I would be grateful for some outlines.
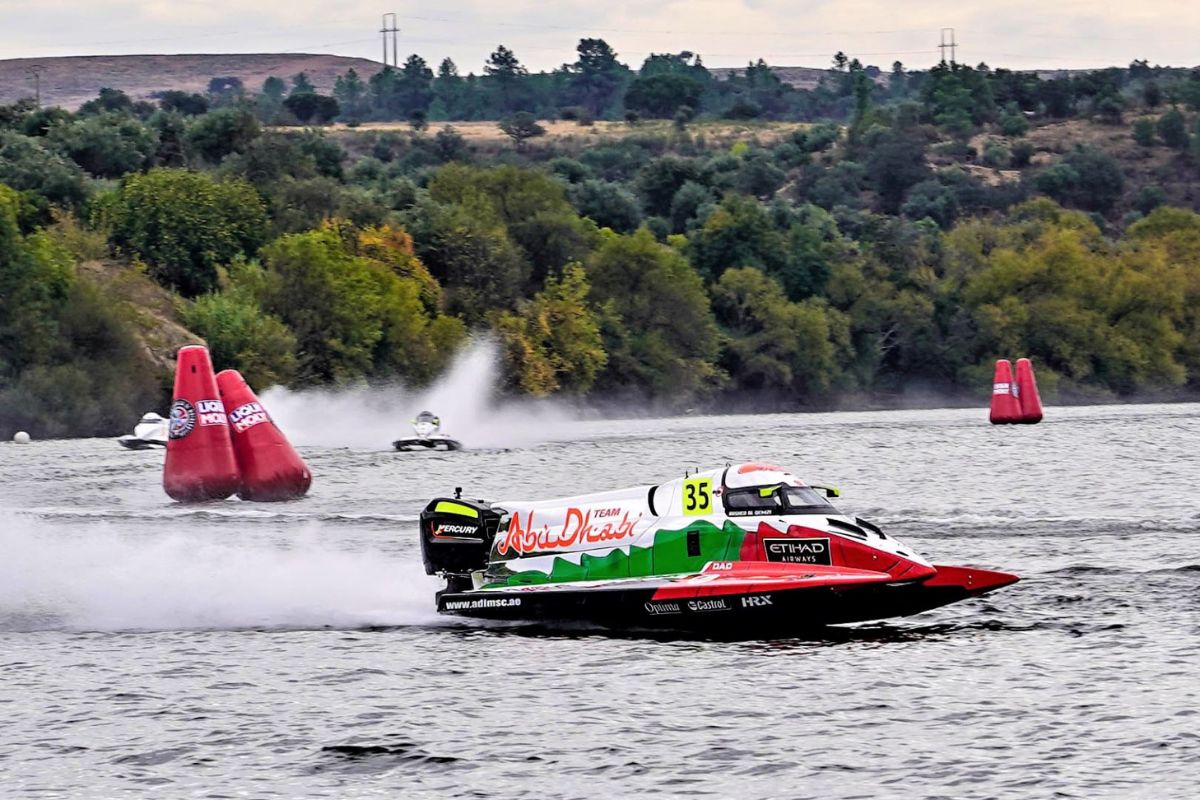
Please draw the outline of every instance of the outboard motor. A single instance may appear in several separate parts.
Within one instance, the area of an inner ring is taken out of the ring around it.
[[[429,503],[420,516],[421,549],[426,573],[446,576],[451,592],[471,588],[471,573],[486,568],[493,540],[498,529],[502,514],[485,501],[473,501],[456,498],[436,498]]]

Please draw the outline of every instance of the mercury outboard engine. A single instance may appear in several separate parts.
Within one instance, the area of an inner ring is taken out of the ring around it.
[[[436,498],[429,503],[420,516],[421,549],[426,573],[443,575],[447,580],[449,591],[460,591],[471,588],[471,573],[486,568],[492,544],[501,520],[501,512],[492,508],[489,502],[478,500],[474,501],[462,499],[456,490],[455,498]]]

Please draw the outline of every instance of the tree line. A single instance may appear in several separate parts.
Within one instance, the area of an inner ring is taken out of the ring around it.
[[[500,341],[505,389],[516,394],[652,401],[679,408],[828,408],[851,396],[885,401],[915,390],[982,397],[996,356],[1032,355],[1047,393],[1091,399],[1194,390],[1200,371],[1198,216],[1126,163],[1136,157],[1194,181],[1200,136],[1190,96],[1193,73],[1146,66],[1056,79],[944,63],[920,75],[897,70],[882,76],[841,55],[819,93],[847,101],[812,124],[760,128],[758,134],[733,139],[705,121],[727,113],[704,99],[771,83],[769,67],[756,65],[729,80],[713,80],[696,55],[654,57],[632,74],[597,40],[582,41],[578,66],[558,72],[555,100],[620,118],[643,76],[687,99],[681,78],[705,85],[695,106],[671,126],[643,129],[637,120],[586,144],[567,138],[513,148],[470,142],[452,127],[339,132],[271,126],[263,103],[314,93],[280,84],[252,98],[227,79],[202,96],[167,91],[152,105],[108,89],[76,112],[19,103],[0,110],[0,427],[60,435],[115,433],[165,396],[168,376],[146,358],[136,312],[79,266],[99,259],[123,264],[175,294],[181,322],[208,342],[218,367],[240,368],[257,388],[401,379],[415,386],[433,379],[473,332]],[[1061,114],[1121,132],[1133,156],[1091,145],[1045,149],[1031,136]],[[509,85],[487,72],[479,84],[509,111],[529,106],[530,77],[508,51]],[[367,81],[359,99],[372,104],[376,85]],[[1065,107],[1056,104],[1061,81],[1070,86]],[[430,113],[439,96],[416,93]]]

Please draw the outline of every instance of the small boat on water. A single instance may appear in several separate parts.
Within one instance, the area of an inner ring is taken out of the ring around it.
[[[808,485],[776,465],[747,463],[694,473],[655,485],[542,501],[482,501],[455,496],[435,498],[420,516],[420,535],[425,570],[446,578],[447,587],[436,595],[440,613],[503,620],[580,623],[618,630],[673,630],[789,636],[826,626],[906,616],[978,596],[1018,581],[1017,575],[987,569],[932,564],[873,523],[841,512],[828,501],[840,494],[833,488]]]
[[[117,440],[120,445],[128,449],[139,450],[155,447],[165,447],[169,437],[169,421],[155,412],[147,412],[134,427],[134,433],[121,436]]]
[[[439,417],[428,411],[422,411],[412,422],[414,432],[413,436],[401,438],[393,441],[394,448],[399,451],[406,451],[422,449],[427,450],[462,450],[462,443],[440,432],[441,421]]]

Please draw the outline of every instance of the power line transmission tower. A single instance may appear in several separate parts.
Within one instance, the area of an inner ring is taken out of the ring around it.
[[[45,69],[43,65],[35,65],[37,64],[28,66],[27,72],[33,76],[35,84],[35,104],[37,108],[40,108],[40,78],[41,72]]]
[[[956,51],[955,28],[943,28],[941,31],[941,37],[939,47],[942,63],[956,64]],[[948,63],[946,57],[946,50],[950,49],[950,59]]]
[[[380,30],[382,39],[383,57],[384,67],[388,66],[388,33],[392,34],[392,66],[398,67],[398,59],[397,40],[396,35],[399,30],[397,26],[397,16],[394,12],[384,13],[382,19],[382,26]]]

